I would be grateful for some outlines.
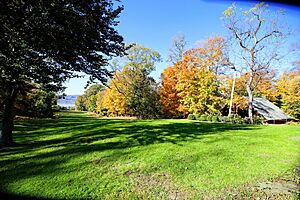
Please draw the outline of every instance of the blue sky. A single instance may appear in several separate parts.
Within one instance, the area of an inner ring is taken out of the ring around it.
[[[235,1],[191,0],[153,0],[149,1],[143,0],[123,0],[124,9],[119,18],[120,23],[117,28],[120,34],[123,36],[126,43],[135,42],[151,48],[159,52],[162,57],[163,62],[157,64],[156,69],[151,75],[158,81],[162,70],[170,65],[166,61],[171,43],[172,37],[179,33],[183,33],[191,47],[199,41],[203,40],[209,37],[218,35],[226,37],[227,32],[220,19],[224,10],[225,10]],[[286,14],[289,26],[298,31],[298,35],[291,36],[291,40],[296,41],[300,41],[299,33],[300,29],[300,8],[296,8],[289,6],[277,4],[269,4],[271,9],[277,9],[282,8],[286,10]],[[88,77],[78,79],[72,79],[66,84],[65,94],[82,94],[84,90]],[[237,6],[245,8],[249,8],[253,6],[253,2],[238,2]]]

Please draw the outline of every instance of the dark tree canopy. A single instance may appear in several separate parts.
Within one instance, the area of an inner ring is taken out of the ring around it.
[[[103,67],[107,62],[107,58],[111,56],[120,55],[123,51],[123,39],[114,28],[118,23],[116,19],[123,8],[119,7],[113,10],[113,5],[111,1],[107,0],[90,0],[86,1],[76,0],[63,1],[59,0],[46,1],[42,0],[30,1],[15,1],[5,0],[0,2],[0,30],[1,34],[0,43],[0,57],[1,81],[8,83],[13,83],[21,79],[26,79],[45,84],[53,82],[63,81],[73,75],[74,71],[83,72],[89,74],[93,77],[105,82],[108,71]]]
[[[104,67],[112,56],[119,56],[123,54],[124,50],[123,39],[114,28],[118,23],[117,18],[123,8],[122,6],[115,6],[111,0],[53,0],[51,1],[39,0],[32,1],[28,0],[0,0],[0,6],[0,84],[4,94],[0,103],[3,110],[3,122],[2,133],[0,140],[3,144],[3,137],[12,132],[12,108],[18,92],[24,84],[33,82],[39,84],[44,88],[48,90],[57,90],[62,88],[62,83],[69,78],[76,76],[76,72],[83,72],[90,75],[90,81],[97,79],[105,83],[110,74],[108,70]],[[11,141],[4,141],[4,143],[12,143],[12,138]]]

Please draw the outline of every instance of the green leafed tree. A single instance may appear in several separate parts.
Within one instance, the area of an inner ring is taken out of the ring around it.
[[[56,92],[51,92],[43,90],[36,86],[31,89],[27,91],[23,92],[19,95],[18,96],[15,107],[16,108],[15,113],[18,115],[34,117],[53,117],[53,113],[54,111],[53,107],[58,104],[57,103],[57,97],[55,93]]]
[[[86,111],[87,110],[86,105],[86,97],[83,95],[81,95],[77,97],[75,103],[76,110],[82,111]]]
[[[97,94],[102,91],[104,90],[104,86],[103,86],[99,84],[96,84],[89,86],[85,91],[83,95],[78,96],[75,102],[76,109],[82,111],[87,111],[94,112],[96,111],[97,103]]]
[[[91,85],[85,92],[86,101],[85,105],[86,103],[86,109],[91,112],[95,112],[97,107],[97,94],[102,91],[104,90],[104,88],[103,86],[99,84],[94,84],[96,85]]]
[[[161,58],[158,52],[140,45],[135,44],[131,46],[128,50],[126,55],[118,62],[120,66],[123,66],[123,68],[119,75],[114,79],[112,80],[112,84],[117,88],[118,92],[122,94],[125,98],[126,104],[131,113],[130,114],[138,117],[139,118],[155,118],[159,115],[160,109],[160,104],[157,85],[154,79],[149,75],[155,68],[155,63],[160,61]]]
[[[14,118],[13,111],[17,96],[25,83],[37,83],[47,91],[54,91],[62,89],[62,83],[69,78],[76,76],[76,72],[83,72],[90,75],[90,82],[97,79],[105,83],[110,73],[105,67],[110,57],[123,55],[124,49],[123,39],[118,33],[115,28],[118,24],[117,18],[124,7],[115,5],[113,0],[90,0],[86,1],[58,0],[46,1],[42,0],[28,1],[14,0],[2,0],[0,3],[0,31],[1,35],[0,40],[0,87],[3,92],[1,104],[1,110],[3,111],[2,130],[0,138],[0,144],[9,145],[13,144],[13,139],[12,135]]]

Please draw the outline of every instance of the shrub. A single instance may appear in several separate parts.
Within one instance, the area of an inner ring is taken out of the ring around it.
[[[248,124],[249,122],[249,118],[243,118],[240,116],[236,114],[232,114],[234,115],[226,116],[216,116],[218,117],[218,121],[221,122],[227,123],[238,124]],[[213,118],[213,121],[216,120],[214,116]]]
[[[220,121],[225,123],[228,122],[228,116],[220,116],[221,121],[220,119]]]
[[[52,110],[55,112],[59,112],[60,110],[60,106],[58,105],[52,105]]]
[[[200,120],[201,115],[199,114],[194,114],[196,120]]]
[[[218,120],[219,122],[223,122],[223,116],[222,115],[218,115]]]
[[[219,122],[219,116],[214,115],[216,116],[212,116],[211,121],[214,122]]]
[[[70,110],[75,111],[75,106],[70,106]]]
[[[213,115],[208,115],[207,117],[207,121],[212,121],[212,119]]]
[[[228,118],[228,122],[234,124],[235,122],[235,118],[234,118],[230,116]]]
[[[243,118],[239,117],[240,118],[234,118],[234,123],[237,124],[243,124]]]
[[[227,116],[228,117],[224,118],[224,122],[229,123],[227,122],[234,124],[239,124],[243,123],[243,118],[240,118],[242,117],[236,114],[231,114],[233,115]]]
[[[241,117],[237,114],[232,114],[228,117],[233,119],[237,118],[239,118]]]
[[[187,118],[187,119],[192,120],[196,120],[196,118],[194,114],[189,114]]]
[[[203,114],[201,115],[199,120],[202,121],[207,121],[207,115],[205,114]]]
[[[265,119],[261,116],[254,116],[253,118],[254,124],[263,124],[264,120]]]
[[[248,120],[245,118],[241,118],[241,124],[248,124]]]
[[[184,119],[186,117],[182,114],[178,114],[172,117],[175,119]]]
[[[245,117],[244,120],[244,121],[246,124],[250,124],[250,118],[249,117]]]
[[[101,116],[108,116],[108,110],[105,108],[104,108],[100,110],[101,111],[97,113]]]

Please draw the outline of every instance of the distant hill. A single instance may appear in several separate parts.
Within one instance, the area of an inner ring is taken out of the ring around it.
[[[80,95],[67,95],[62,99],[58,99],[57,103],[58,103],[59,106],[66,107],[75,106],[75,104],[76,98]]]

